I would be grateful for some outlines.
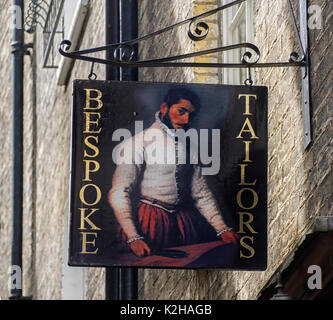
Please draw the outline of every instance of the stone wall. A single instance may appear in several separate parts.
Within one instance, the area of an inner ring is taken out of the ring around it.
[[[62,273],[62,259],[64,224],[68,217],[69,205],[69,180],[71,115],[72,95],[71,83],[73,79],[87,79],[90,69],[90,65],[86,63],[76,62],[67,86],[58,86],[56,80],[57,69],[43,69],[41,63],[43,56],[42,31],[39,27],[35,35],[35,49],[31,56],[25,56],[24,99],[24,213],[23,284],[23,295],[32,295],[34,299],[61,299]],[[1,246],[0,253],[1,258],[0,267],[0,295],[1,299],[7,299],[9,295],[8,283],[9,277],[8,269],[10,265],[11,201],[11,130],[12,124],[10,83],[11,79],[11,63],[10,44],[12,34],[10,28],[10,2],[1,0],[1,21],[8,21],[8,24],[2,23],[1,38],[2,48],[0,78],[3,85],[8,84],[8,89],[1,91],[0,107],[2,132],[1,137],[1,172],[0,195],[1,201],[0,230],[1,234],[0,241]],[[104,6],[94,3],[91,8],[87,29],[94,31],[85,32],[81,47],[86,48],[99,45],[104,43]],[[104,292],[103,269],[86,269],[87,287],[86,291],[87,299],[103,299]],[[105,78],[104,67],[96,66],[95,70],[100,80]],[[33,41],[34,37],[25,33],[26,37],[25,42]]]
[[[311,1],[310,4],[319,4],[323,10],[324,25],[322,30],[310,30],[312,91],[313,107],[313,143],[306,152],[303,147],[303,133],[300,70],[295,68],[256,69],[254,76],[256,85],[267,85],[269,90],[269,153],[268,208],[268,268],[266,272],[149,270],[141,271],[140,294],[141,299],[256,299],[265,285],[288,256],[293,253],[300,244],[317,215],[332,215],[332,109],[330,103],[332,99],[332,57],[331,37],[333,28],[329,21],[332,17],[332,3],[328,1]],[[288,61],[290,53],[298,48],[286,1],[255,1],[255,42],[262,51],[262,61]],[[160,12],[165,12],[164,6],[169,7],[171,2],[165,1],[151,12],[151,24],[159,29]],[[214,1],[190,1],[194,12],[209,10]],[[218,83],[221,78],[214,77],[210,80],[204,79],[198,69],[194,74],[192,81]],[[207,48],[211,45],[216,47],[216,43],[204,41],[199,47]],[[162,75],[157,81],[170,81]],[[141,11],[145,12],[145,8],[141,6]],[[298,7],[294,0],[296,12]],[[147,74],[142,74],[144,80]],[[183,17],[178,16],[178,21]]]
[[[68,218],[69,204],[68,198],[69,194],[70,135],[71,121],[72,89],[71,84],[73,79],[87,79],[91,64],[77,61],[72,72],[67,86],[57,86],[55,79],[56,70],[50,69],[42,69],[38,64],[37,75],[37,122],[36,179],[37,193],[36,197],[35,256],[35,297],[45,299],[61,299],[62,262],[62,236],[65,231],[62,223]],[[92,3],[88,21],[81,46],[81,48],[87,48],[97,46],[104,43],[104,7]],[[88,268],[86,272],[87,286],[86,293],[88,298],[102,298],[97,289],[102,286],[96,278],[102,277],[102,275],[95,276],[95,271]],[[37,33],[37,61],[41,60],[41,32]],[[96,65],[95,72],[99,79],[105,79],[104,67]]]

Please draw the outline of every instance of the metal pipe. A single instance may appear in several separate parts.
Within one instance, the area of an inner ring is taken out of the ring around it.
[[[105,39],[106,45],[119,42],[119,23],[120,25],[119,18],[119,4],[118,0],[105,0]],[[119,67],[110,66],[106,66],[106,80],[119,80]],[[106,59],[113,59],[113,51],[110,47],[106,52]]]
[[[120,18],[121,16],[120,23],[120,42],[128,41],[132,39],[136,39],[138,36],[138,5],[137,0],[124,0],[120,2]],[[138,68],[121,68],[121,76],[120,80],[125,81],[138,81]],[[134,53],[133,60],[136,61],[138,60],[138,44],[134,44]]]
[[[138,5],[137,0],[120,0],[120,42],[121,42],[137,38],[138,36]],[[138,300],[138,270],[135,268],[122,268],[120,272],[121,272],[121,286],[120,291],[122,300]],[[120,68],[120,81],[138,81],[138,68]],[[132,57],[137,61],[137,55],[138,49],[136,44],[134,47],[136,56]]]
[[[106,45],[136,38],[138,33],[138,9],[137,0],[106,0],[105,4],[106,36]],[[138,295],[138,273],[137,269],[116,268],[106,268],[106,278],[105,291],[107,300],[117,300],[121,299],[128,300],[136,300]],[[106,80],[134,81],[138,81],[138,73],[137,69],[119,69],[119,67],[106,66]],[[106,52],[107,59],[113,59],[113,51],[111,47]]]
[[[137,38],[138,34],[138,7],[137,0],[119,0],[120,24],[120,42]],[[137,300],[138,296],[138,270],[135,268],[131,269],[127,268],[122,268],[120,271],[120,286],[121,300]],[[137,68],[133,69],[124,68],[120,68],[120,81],[138,81],[138,72]],[[137,46],[135,49],[135,54],[137,54]],[[135,60],[138,57],[134,57]]]
[[[119,42],[119,5],[118,0],[105,0],[105,39],[106,45]],[[120,268],[105,268],[105,300],[120,300]],[[119,67],[114,67],[106,65],[106,80],[119,80]],[[106,52],[106,59],[113,59],[113,50],[109,49]]]
[[[120,280],[120,269],[118,268],[106,268],[105,271],[105,300],[119,300],[120,298],[120,289],[119,291],[120,284],[119,286]]]
[[[13,11],[15,24],[13,30],[12,55],[13,53],[12,86],[12,110],[13,114],[12,151],[12,224],[11,247],[11,261],[12,267],[19,268],[22,276],[22,250],[23,206],[23,61],[25,48],[24,45],[24,38],[23,21],[24,5],[23,0],[13,0]],[[10,300],[17,300],[22,299],[22,278],[19,286],[12,286]]]
[[[138,7],[137,0],[121,0],[120,3],[120,42],[121,42],[137,38],[138,36]],[[123,268],[120,270],[121,278],[121,286],[120,291],[122,300],[137,300],[138,296],[138,270],[134,268],[132,269],[127,269]],[[138,81],[138,72],[137,68],[133,69],[125,68],[126,69],[120,68],[120,81]],[[134,51],[137,55],[137,46]],[[136,62],[137,57],[134,57]]]

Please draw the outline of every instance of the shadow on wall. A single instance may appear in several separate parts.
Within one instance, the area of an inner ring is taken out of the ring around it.
[[[139,10],[139,36],[146,35],[183,20],[192,16],[192,12],[193,6],[192,1],[186,1],[182,2],[182,7],[177,6],[177,2],[171,1],[164,1],[156,6],[156,2],[144,0],[140,3]],[[193,49],[193,44],[187,34],[187,24],[147,40],[140,43],[139,48],[139,54],[140,60],[168,57],[185,53],[184,49],[190,48],[186,52],[191,52]],[[192,82],[193,74],[193,70],[186,68],[143,68],[139,70],[139,78],[142,81],[157,82]]]

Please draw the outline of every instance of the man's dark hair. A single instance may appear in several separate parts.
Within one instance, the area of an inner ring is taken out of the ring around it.
[[[195,110],[196,114],[199,111],[200,107],[200,100],[198,96],[193,92],[190,90],[186,88],[173,88],[175,89],[170,89],[167,93],[163,101],[167,104],[169,108],[173,105],[179,103],[180,100],[183,99],[190,101],[193,106],[195,107],[196,111]]]

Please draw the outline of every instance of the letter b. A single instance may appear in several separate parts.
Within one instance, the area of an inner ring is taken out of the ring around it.
[[[97,89],[84,89],[86,92],[86,104],[84,109],[87,110],[97,110],[102,108],[103,107],[103,103],[101,99],[103,95],[101,91]],[[98,105],[93,107],[91,104],[91,101],[93,101]],[[93,92],[97,95],[96,97],[92,97],[91,94]]]

